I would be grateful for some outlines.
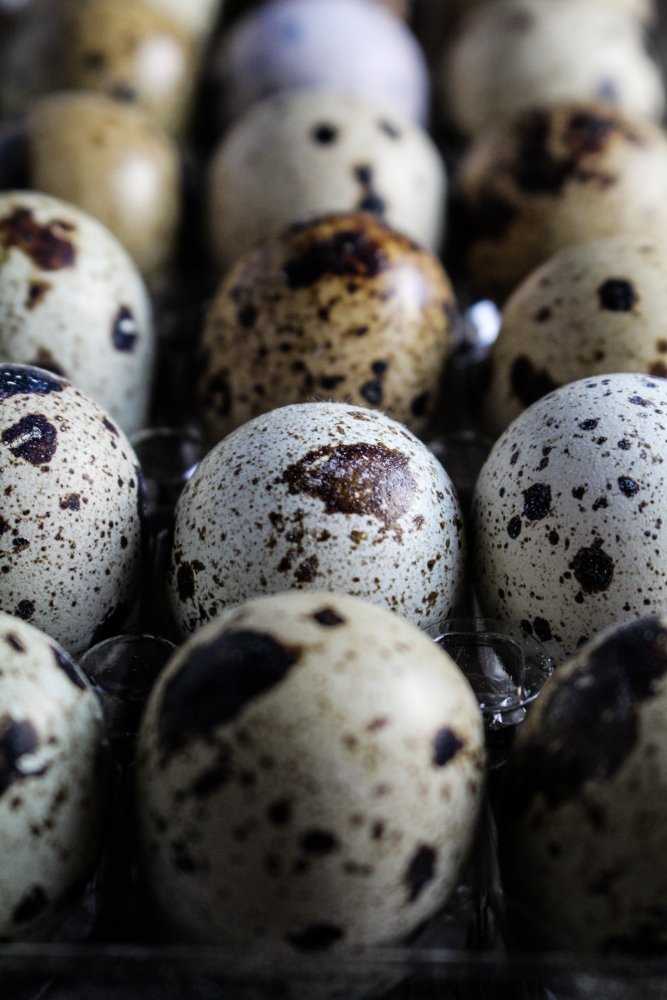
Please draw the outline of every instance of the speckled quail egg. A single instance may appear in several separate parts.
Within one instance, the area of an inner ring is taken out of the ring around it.
[[[577,99],[602,101],[657,122],[664,108],[664,91],[660,71],[645,49],[643,27],[631,14],[619,8],[588,0],[498,0],[484,6],[467,22],[459,38],[445,54],[441,70],[443,99],[452,120],[465,135],[476,135],[503,119],[531,107],[542,107]]]
[[[229,29],[214,56],[212,74],[219,89],[218,107],[222,122],[235,119],[259,99],[274,93],[305,87],[319,87],[350,94],[372,101],[398,115],[422,123],[426,117],[428,94],[428,73],[423,55],[415,38],[403,22],[374,0],[271,0],[251,11]]]
[[[20,33],[9,48],[2,72],[3,110],[10,113],[23,113],[34,98],[45,92],[68,89],[99,91],[124,102],[144,108],[156,122],[172,134],[180,135],[188,123],[196,80],[199,47],[196,39],[180,23],[141,0],[41,0],[24,20]]]
[[[136,431],[146,423],[155,351],[150,302],[144,285],[133,262],[118,241],[96,220],[65,202],[41,194],[22,192],[0,195],[0,357],[8,361],[32,364],[64,376],[95,399],[126,432]]]
[[[536,703],[518,737],[507,782],[507,813],[504,824],[505,866],[508,896],[519,905],[539,944],[558,949],[664,955],[667,939],[667,810],[667,618],[649,617],[608,630],[558,669]]]
[[[103,813],[104,767],[102,714],[96,697],[75,662],[45,634],[12,616],[0,612],[0,836],[3,844],[0,859],[0,934],[3,940],[44,939],[67,913],[73,896],[90,874],[98,849]]]
[[[432,250],[438,249],[442,235],[446,175],[442,160],[427,134],[412,123],[355,97],[324,91],[303,90],[267,99],[252,107],[225,136],[212,162],[209,179],[208,214],[211,249],[216,264],[224,271],[264,236],[295,221],[305,221],[331,212],[372,211],[393,227]]]
[[[307,403],[287,406],[256,418],[222,440],[205,458],[187,484],[178,503],[169,585],[173,611],[180,629],[187,634],[216,616],[221,609],[260,595],[298,589],[348,593],[384,605],[423,626],[451,615],[460,600],[463,582],[464,538],[459,505],[449,478],[431,452],[406,429],[383,414],[341,403]]]
[[[29,366],[0,364],[0,488],[3,498],[0,520],[0,607],[48,633],[74,655],[84,650],[116,622],[134,596],[139,571],[141,534],[140,515],[140,471],[134,452],[124,436],[97,404],[63,379]]]
[[[203,370],[199,385],[200,410],[210,440],[214,443],[251,418],[276,407],[317,398],[336,399],[383,410],[415,431],[424,431],[436,401],[452,342],[457,312],[452,287],[437,258],[367,213],[327,217],[311,224],[293,226],[242,259],[226,277],[209,312],[202,342]]]
[[[138,801],[149,885],[165,918],[181,939],[222,944],[284,943],[302,952],[334,947],[398,942],[438,909],[453,888],[472,839],[480,803],[484,757],[482,724],[476,698],[455,663],[421,632],[386,610],[346,596],[288,593],[254,601],[228,613],[198,633],[176,653],[153,691],[141,728],[138,761]]]
[[[72,92],[43,97],[32,105],[27,117],[30,187],[70,202],[88,212],[108,227],[126,248],[144,275],[154,277],[166,268],[174,256],[180,213],[180,162],[176,147],[161,129],[140,109],[121,104],[104,95],[84,92]]]
[[[497,435],[527,406],[559,386],[589,376],[612,372],[639,372],[662,377],[667,377],[667,244],[635,237],[613,237],[568,248],[533,273],[515,292],[504,309],[502,328],[493,349],[492,377],[485,403],[486,424]]]
[[[634,374],[614,374],[575,382],[553,392],[522,413],[501,436],[480,474],[473,502],[475,581],[483,610],[490,617],[512,622],[535,633],[558,663],[603,628],[664,608],[667,597],[667,544],[663,549],[667,504],[667,380]]]
[[[476,289],[499,299],[506,298],[533,269],[567,246],[607,236],[636,234],[646,238],[664,233],[667,223],[667,136],[659,127],[602,105],[570,104],[547,110],[531,110],[480,138],[470,151],[461,169],[460,192],[467,219],[466,261],[470,278]]]
[[[643,22],[649,22],[655,19],[657,13],[655,0],[593,0],[598,4],[607,8],[614,8],[623,10]],[[471,11],[488,3],[488,0],[454,0],[454,7],[458,7],[463,12]],[[426,0],[427,4],[439,4],[441,0]],[[568,0],[550,0],[550,2],[568,2]]]

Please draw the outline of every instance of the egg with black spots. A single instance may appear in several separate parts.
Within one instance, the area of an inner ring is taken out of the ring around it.
[[[662,240],[667,223],[667,134],[655,124],[606,105],[572,102],[547,109],[531,109],[493,128],[477,139],[463,159],[459,182],[462,242],[459,249],[464,258],[468,276],[476,291],[503,302],[536,267],[567,247],[605,237],[623,235]]]
[[[106,769],[104,751],[104,727],[99,702],[80,669],[62,648],[34,627],[0,611],[0,835],[3,841],[0,862],[0,935],[4,941],[47,940],[68,913],[91,873],[101,845]]]
[[[452,349],[457,311],[452,285],[436,257],[367,213],[326,217],[309,225],[292,226],[245,257],[227,275],[209,311],[201,345],[202,367],[199,385],[200,413],[212,444],[253,417],[278,407],[319,397],[381,409],[416,432],[424,431],[437,403],[447,361]]]
[[[287,406],[259,416],[223,439],[204,459],[186,485],[178,503],[168,587],[176,621],[183,634],[189,634],[227,607],[257,596],[295,589],[348,593],[387,607],[423,626],[452,615],[459,603],[463,588],[465,541],[459,504],[449,477],[434,456],[411,432],[382,413],[340,403],[306,403]]]
[[[0,195],[0,357],[7,361],[34,365],[66,377],[97,401],[127,434],[141,429],[147,421],[155,353],[151,306],[147,290],[134,263],[115,237],[92,217],[69,204],[43,194],[24,192]]]
[[[446,902],[470,849],[481,801],[484,765],[483,725],[475,695],[454,662],[425,634],[389,611],[348,596],[289,593],[255,600],[226,613],[193,636],[172,658],[152,693],[141,728],[137,762],[137,797],[146,877],[159,911],[178,940],[245,947],[259,942],[302,952],[320,952],[337,946],[391,944],[401,941]]]
[[[497,122],[530,108],[551,106],[570,100],[590,100],[608,103],[643,118],[660,121],[666,99],[659,69],[646,50],[643,25],[629,12],[614,4],[582,0],[498,0],[484,5],[463,27],[455,42],[446,50],[441,69],[441,87],[444,103],[454,124],[466,135],[479,135]]]
[[[135,596],[140,573],[142,482],[138,460],[125,436],[96,403],[64,379],[30,366],[0,364],[0,488],[3,497],[0,518],[0,608],[42,629],[75,656],[123,621]]]
[[[505,884],[512,900],[529,916],[534,943],[544,948],[646,956],[663,954],[667,945],[667,914],[664,904],[667,887],[667,811],[667,620],[663,615],[623,623],[601,634],[559,668],[548,682],[520,730],[510,763],[502,831]]]
[[[275,93],[305,88],[335,91],[356,96],[382,106],[402,117],[422,123],[426,120],[429,89],[427,66],[419,44],[405,24],[374,0],[272,0],[257,7],[235,22],[223,36],[212,58],[211,76],[216,86],[216,109],[221,116],[220,126],[232,121],[259,100]]]
[[[661,611],[667,596],[667,546],[665,542],[667,487],[667,380],[619,373],[577,381],[554,391],[523,412],[500,437],[479,476],[473,503],[473,568],[476,589],[485,615],[518,625],[540,619],[543,643],[558,663],[601,630],[626,619]]]
[[[667,338],[660,335],[667,308],[667,243],[640,237],[611,237],[566,249],[538,269],[521,284],[505,306],[499,336],[492,350],[492,375],[485,401],[485,419],[488,432],[497,435],[527,406],[559,386],[585,377],[613,372],[637,372],[660,377],[667,377]]]
[[[26,117],[28,172],[26,186],[74,204],[99,220],[119,239],[145,277],[155,281],[164,276],[175,257],[181,210],[181,164],[177,147],[162,129],[140,108],[118,102],[104,94],[81,91],[73,91],[48,95],[32,102]]]
[[[223,273],[264,237],[292,223],[338,212],[369,211],[429,250],[437,251],[442,241],[446,179],[443,161],[425,130],[387,109],[353,96],[317,89],[289,92],[261,101],[250,108],[224,136],[209,166],[207,213],[211,254],[216,267]]]

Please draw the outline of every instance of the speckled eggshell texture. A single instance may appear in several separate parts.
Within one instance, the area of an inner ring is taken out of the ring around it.
[[[224,272],[263,237],[291,223],[311,219],[333,212],[372,211],[392,226],[430,250],[438,250],[442,236],[446,177],[442,160],[429,136],[419,127],[375,105],[350,96],[319,90],[302,90],[267,99],[252,107],[226,135],[214,157],[209,172],[208,214],[211,251],[215,264]]]
[[[257,596],[295,589],[335,591],[361,597],[386,606],[422,626],[450,616],[460,600],[463,584],[464,540],[459,504],[447,474],[427,448],[405,428],[382,414],[340,403],[309,403],[287,406],[256,418],[224,439],[204,459],[185,488],[178,503],[169,587],[175,618],[183,633],[191,633],[226,607]]]
[[[35,192],[0,194],[0,357],[7,361],[32,364],[68,378],[99,403],[127,434],[140,429],[147,421],[155,352],[150,299],[135,265],[115,237],[91,216],[64,202]]]
[[[473,146],[462,164],[459,188],[466,217],[464,252],[470,279],[478,293],[504,300],[533,269],[566,247],[604,237],[626,234],[660,238],[667,226],[667,136],[659,127],[602,105],[568,104],[551,110],[531,110],[485,134]]]
[[[144,111],[118,102],[104,95],[84,92],[69,92],[45,97],[33,103],[27,117],[30,175],[30,187],[73,203],[99,220],[119,239],[144,275],[154,277],[166,268],[174,256],[180,213],[180,165],[178,151],[173,143]]]
[[[98,701],[78,667],[61,648],[40,631],[8,614],[0,613],[0,836],[2,843],[0,858],[0,934],[4,940],[45,939],[72,905],[72,895],[89,874],[98,850],[102,824],[105,763],[103,752],[104,727]]]
[[[397,943],[446,902],[470,847],[479,809],[483,782],[484,744],[480,712],[471,689],[453,661],[417,629],[385,610],[346,596],[289,593],[251,602],[210,624],[176,653],[154,689],[141,729],[138,762],[138,800],[149,883],[161,911],[180,939],[234,945],[285,944],[300,951],[321,951],[335,946]]]
[[[664,109],[664,89],[658,67],[646,51],[643,26],[631,14],[617,6],[586,0],[500,0],[486,5],[466,23],[454,45],[446,51],[441,70],[443,100],[455,125],[466,135],[478,135],[502,119],[532,107],[542,107],[576,99],[603,101],[642,117],[658,121]]]
[[[643,22],[653,21],[657,14],[655,0],[593,0],[599,5],[609,8],[614,8],[622,10]],[[465,12],[471,11],[487,3],[489,0],[455,0],[454,6]],[[569,2],[569,0],[550,0],[554,3]],[[433,3],[439,3],[439,0],[429,0]]]
[[[664,905],[667,889],[667,619],[655,617],[623,624],[603,634],[555,672],[519,733],[506,786],[509,791],[504,829],[507,894],[518,903],[543,947],[630,954],[643,958],[664,953],[667,942],[667,918]]]
[[[328,217],[310,225],[290,228],[240,261],[226,277],[209,312],[201,346],[203,369],[199,385],[200,409],[209,439],[214,443],[251,418],[280,406],[321,398],[380,408],[417,433],[425,429],[437,400],[458,317],[452,287],[437,258],[367,213]]]
[[[493,373],[485,404],[486,425],[497,436],[528,406],[555,388],[588,376],[614,372],[638,372],[661,377],[667,377],[667,243],[638,238],[615,237],[584,244],[563,251],[532,274],[511,297],[504,310],[501,331],[493,349]]]
[[[355,95],[378,104],[403,117],[423,123],[426,117],[428,102],[428,73],[424,57],[415,38],[403,22],[373,0],[272,0],[255,8],[230,28],[214,56],[213,75],[220,89],[220,109],[223,120],[232,121],[260,99],[277,92],[318,87]]]
[[[535,633],[558,663],[605,627],[664,608],[667,597],[667,547],[663,533],[667,523],[667,380],[629,374],[615,374],[574,382],[541,399],[517,418],[496,444],[479,477],[473,502],[475,583],[485,615],[509,621]]]
[[[123,613],[134,596],[140,567],[140,471],[135,454],[125,437],[93,401],[64,380],[37,368],[4,364],[0,366],[0,489],[2,496],[0,523],[0,607],[45,631],[76,656],[94,643]]]

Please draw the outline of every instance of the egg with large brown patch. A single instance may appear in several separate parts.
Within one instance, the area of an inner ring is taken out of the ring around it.
[[[30,366],[2,364],[0,368],[0,489],[3,498],[0,519],[0,607],[46,632],[76,656],[121,621],[135,595],[140,569],[141,531],[141,470],[128,440],[98,405],[64,379]]]
[[[151,305],[145,285],[129,255],[111,233],[90,216],[71,205],[42,194],[23,192],[0,195],[0,358],[12,362],[32,364],[66,377],[98,402],[127,433],[141,429],[147,421],[155,353]]]
[[[99,703],[85,677],[65,651],[37,629],[5,613],[0,613],[0,836],[3,842],[0,857],[0,934],[3,940],[46,940],[71,911],[92,871],[101,843],[105,788],[104,727]]]
[[[533,269],[566,247],[606,236],[633,235],[658,238],[667,226],[667,135],[656,125],[601,105],[569,104],[550,109],[530,110],[480,137],[462,162],[459,190],[464,218],[462,251],[470,280],[477,291],[503,301]]]
[[[264,237],[294,222],[307,221],[334,212],[368,211],[430,250],[437,251],[442,240],[446,181],[444,166],[436,147],[423,129],[382,106],[335,91],[308,89],[284,93],[262,101],[250,108],[225,135],[210,165],[208,185],[208,223],[211,254],[220,272],[230,267]]]
[[[179,229],[181,200],[181,167],[177,148],[164,132],[139,108],[120,103],[102,94],[83,92],[66,92],[47,96],[33,102],[27,115],[28,186],[74,204],[99,220],[118,238],[144,275],[153,279],[162,274],[174,260]]]
[[[460,131],[467,135],[478,135],[501,120],[529,108],[550,106],[570,100],[593,100],[610,104],[638,116],[658,121],[664,108],[665,97],[660,70],[646,50],[643,26],[631,13],[617,6],[586,0],[496,0],[485,5],[465,23],[458,38],[446,52],[441,71],[441,89],[447,112]]]
[[[336,946],[390,944],[403,940],[447,900],[470,849],[481,802],[484,762],[483,726],[475,697],[459,668],[423,632],[386,610],[348,596],[289,593],[257,600],[230,611],[191,638],[173,657],[151,695],[140,733],[137,770],[137,796],[147,882],[164,922],[179,940],[240,946],[276,944],[301,952],[320,952]]]
[[[638,957],[664,955],[667,944],[667,915],[664,904],[667,888],[667,622],[663,615],[629,622],[605,632],[558,669],[537,700],[518,736],[508,774],[503,831],[506,892],[515,912],[520,912],[535,944],[550,949],[632,954]]]
[[[537,635],[558,663],[603,629],[624,620],[660,611],[667,600],[667,545],[665,541],[667,490],[667,380],[634,374],[610,374],[577,381],[555,391],[522,413],[498,440],[478,479],[473,505],[473,563],[475,586],[485,615],[514,623]]]
[[[295,589],[348,593],[384,605],[423,626],[451,615],[463,595],[464,538],[459,504],[448,476],[430,451],[404,427],[380,413],[340,403],[307,403],[287,406],[254,419],[225,438],[207,455],[185,487],[178,504],[169,585],[172,608],[182,633],[191,633],[228,607],[256,596]]]
[[[226,277],[208,314],[201,346],[202,372],[199,384],[200,413],[212,444],[251,418],[278,407],[315,398],[344,401],[380,409],[417,432],[424,430],[434,409],[452,343],[457,314],[453,289],[437,258],[368,213],[328,217],[308,225],[291,227],[241,260]]]
[[[492,350],[492,376],[485,402],[485,420],[490,433],[500,434],[525,408],[559,386],[590,376],[613,372],[638,372],[661,377],[667,377],[667,340],[664,318],[667,313],[667,244],[638,237],[613,237],[567,248],[528,277],[511,297],[504,309],[501,330]]]

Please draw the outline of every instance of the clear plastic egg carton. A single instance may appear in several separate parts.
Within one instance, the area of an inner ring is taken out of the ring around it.
[[[487,799],[473,852],[458,888],[442,912],[419,931],[407,947],[363,950],[342,949],[334,955],[290,956],[268,950],[243,953],[162,943],[145,900],[136,866],[132,818],[132,738],[148,686],[168,658],[177,638],[161,595],[169,556],[171,522],[177,495],[204,452],[191,390],[197,375],[193,347],[198,338],[211,289],[196,258],[194,265],[155,300],[160,346],[151,429],[133,439],[146,476],[148,512],[147,567],[142,591],[124,637],[99,646],[89,656],[86,671],[96,681],[109,727],[114,764],[105,841],[98,870],[74,906],[56,941],[47,944],[0,944],[0,1000],[269,1000],[618,1000],[667,998],[667,959],[601,959],[515,950],[516,928],[521,919],[504,897],[498,863],[494,809],[503,794],[503,764],[526,708],[551,668],[530,636],[477,619],[474,598],[470,593],[461,612],[469,616],[430,631],[467,671],[485,714],[490,762]],[[488,372],[489,348],[497,332],[499,315],[491,303],[472,302],[465,287],[456,288],[464,311],[457,352],[452,358],[439,421],[426,440],[457,486],[465,514],[468,510],[475,480],[492,444],[478,433],[477,415]],[[445,29],[444,0],[415,0],[414,24],[432,57],[438,50],[437,34]],[[435,125],[451,171],[461,149]],[[667,5],[659,2],[662,65],[667,64]],[[501,669],[502,683],[485,666],[485,656]],[[138,637],[146,633],[159,638],[150,643]],[[133,668],[141,660],[143,677]],[[503,688],[508,676],[517,683]]]

